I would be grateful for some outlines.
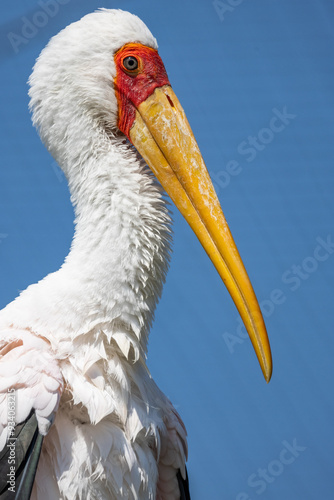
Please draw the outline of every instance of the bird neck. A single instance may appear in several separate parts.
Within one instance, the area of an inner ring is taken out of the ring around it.
[[[96,316],[91,325],[103,324],[105,330],[109,330],[109,337],[115,339],[122,351],[129,355],[130,347],[134,347],[133,355],[136,359],[140,350],[146,352],[148,335],[157,302],[160,297],[168,266],[170,245],[170,219],[161,187],[156,182],[147,166],[140,160],[132,147],[124,141],[124,137],[97,137],[95,143],[88,145],[88,150],[82,147],[82,154],[77,156],[70,168],[68,164],[64,168],[67,173],[72,200],[75,210],[75,233],[70,252],[61,271],[80,290],[84,293],[82,311],[96,311]]]

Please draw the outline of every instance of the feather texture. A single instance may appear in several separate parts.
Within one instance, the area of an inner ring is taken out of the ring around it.
[[[185,427],[170,402],[155,384],[146,367],[146,357],[148,336],[168,267],[171,240],[170,219],[163,191],[136,152],[117,130],[117,103],[113,86],[115,75],[113,55],[125,43],[135,41],[156,48],[156,41],[143,23],[135,16],[121,11],[101,10],[68,27],[52,39],[37,61],[30,82],[31,108],[34,122],[45,144],[66,174],[75,210],[75,233],[70,252],[60,270],[28,288],[13,302],[0,312],[1,357],[0,362],[0,448],[5,446],[8,427],[6,398],[11,387],[16,391],[16,423],[22,422],[34,409],[40,433],[45,435],[32,498],[37,499],[72,499],[176,500],[180,498],[178,471],[186,478],[185,463],[187,452]]]

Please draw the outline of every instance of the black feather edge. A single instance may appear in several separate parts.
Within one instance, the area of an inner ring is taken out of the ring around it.
[[[43,440],[43,438],[38,432],[38,427],[36,418],[34,413],[31,413],[27,419],[20,424],[16,425],[14,434],[10,438],[5,447],[0,454],[0,500],[29,500],[31,493],[35,477]],[[11,471],[11,453],[9,445],[15,443],[15,484],[14,491],[10,490],[9,476]]]
[[[179,483],[180,496],[180,500],[191,500],[190,495],[189,484],[188,473],[186,468],[186,477],[184,480],[183,478],[180,471],[178,471],[177,475],[178,485]]]

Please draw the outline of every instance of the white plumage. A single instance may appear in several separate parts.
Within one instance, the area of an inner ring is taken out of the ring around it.
[[[195,232],[230,292],[248,331],[265,377],[269,381],[272,369],[270,347],[259,305],[225,219],[202,157],[183,110],[169,83],[166,71],[156,49],[156,41],[145,25],[136,16],[117,10],[100,10],[69,26],[50,41],[37,61],[30,79],[30,104],[34,122],[45,145],[66,174],[75,211],[75,233],[70,252],[60,270],[27,289],[0,313],[0,449],[5,446],[8,435],[7,392],[16,389],[16,423],[23,422],[34,410],[40,433],[45,435],[32,498],[43,500],[113,499],[118,500],[176,500],[189,498],[185,465],[187,454],[186,430],[172,404],[154,383],[145,364],[148,335],[167,270],[170,250],[170,219],[162,188],[156,181],[153,172]],[[138,153],[148,162],[150,170]]]
[[[70,252],[62,268],[26,290],[0,313],[1,360],[0,430],[2,447],[6,438],[6,392],[11,387],[17,387],[17,422],[22,421],[35,407],[41,433],[45,434],[56,413],[55,421],[45,439],[32,498],[65,499],[167,499],[178,498],[176,472],[179,468],[183,475],[187,449],[185,428],[171,404],[154,383],[145,364],[148,334],[167,269],[170,238],[170,220],[161,189],[144,163],[117,130],[117,103],[112,83],[116,75],[113,55],[123,44],[135,41],[156,49],[156,41],[146,27],[137,17],[123,11],[103,10],[89,15],[68,27],[51,40],[37,61],[30,82],[31,107],[34,121],[45,144],[67,176],[76,217],[75,234]]]

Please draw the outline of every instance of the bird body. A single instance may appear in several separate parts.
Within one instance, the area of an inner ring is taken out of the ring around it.
[[[169,432],[176,432],[175,470],[184,468],[186,452],[186,433],[181,421],[168,400],[159,390],[148,372],[145,362],[149,327],[167,269],[170,240],[169,217],[159,186],[153,183],[152,175],[133,152],[133,164],[127,163],[127,170],[120,183],[115,172],[118,167],[103,157],[103,162],[109,170],[116,167],[105,179],[105,189],[101,190],[99,182],[95,193],[91,183],[90,192],[95,201],[96,211],[91,203],[87,214],[77,216],[76,234],[70,253],[61,269],[26,290],[0,313],[0,329],[3,342],[22,340],[24,345],[18,349],[23,351],[28,340],[34,344],[35,335],[44,339],[33,349],[27,344],[28,363],[35,366],[37,351],[41,357],[41,342],[46,351],[49,371],[51,359],[54,364],[52,375],[58,384],[52,387],[49,404],[56,406],[62,394],[55,422],[45,440],[35,486],[40,489],[40,498],[53,498],[45,496],[55,471],[63,498],[76,498],[73,488],[82,485],[82,499],[91,491],[91,485],[98,489],[101,498],[122,498],[121,493],[128,485],[135,485],[136,494],[129,498],[154,498],[154,487],[157,476],[157,454],[169,447]],[[15,363],[17,382],[25,376]],[[40,385],[36,399],[45,397]],[[20,420],[28,416],[31,406],[27,404],[25,413]],[[102,167],[93,173],[98,177],[104,172]],[[3,376],[7,375],[8,368],[3,361]],[[106,477],[117,483],[109,485]],[[108,192],[108,200],[100,200]],[[39,373],[41,364],[35,367]],[[87,468],[90,472],[86,481]],[[7,379],[10,386],[13,380]]]
[[[45,436],[32,495],[34,499],[76,499],[175,500],[189,497],[189,493],[182,493],[181,481],[186,481],[187,444],[185,427],[171,403],[155,384],[146,366],[147,343],[156,305],[160,297],[169,262],[171,237],[171,222],[164,191],[153,175],[152,170],[165,188],[168,183],[173,185],[171,196],[187,218],[221,274],[233,275],[234,263],[220,264],[217,258],[220,241],[213,238],[214,230],[198,217],[217,219],[216,198],[205,196],[204,187],[209,186],[205,169],[202,177],[187,149],[194,150],[194,158],[200,162],[199,151],[176,97],[170,89],[168,78],[157,52],[157,41],[138,17],[122,11],[102,9],[69,26],[52,39],[37,61],[30,79],[30,105],[34,122],[44,143],[66,175],[75,212],[75,233],[69,254],[60,270],[29,287],[0,312],[0,451],[10,436],[6,410],[6,394],[14,388],[16,396],[16,423],[24,422],[33,411],[36,416],[40,433]],[[262,351],[265,333],[258,334],[257,320],[241,305],[241,313],[251,317],[250,326],[262,368],[269,373],[268,356]],[[166,161],[174,150],[184,158],[174,168],[179,169],[186,160],[186,171],[175,180]],[[202,198],[194,212],[186,212],[191,205],[196,206],[195,195],[184,195],[193,189],[188,174],[198,182]],[[185,145],[175,147],[168,137],[174,133]],[[152,142],[147,130],[154,130],[156,119],[159,129]],[[227,226],[222,218],[224,236],[232,245]],[[233,277],[231,294],[238,294],[239,286]],[[172,132],[164,133],[164,127],[171,127],[174,119],[178,124]],[[209,227],[210,239],[205,240],[205,223]],[[240,258],[233,249],[233,259]]]

